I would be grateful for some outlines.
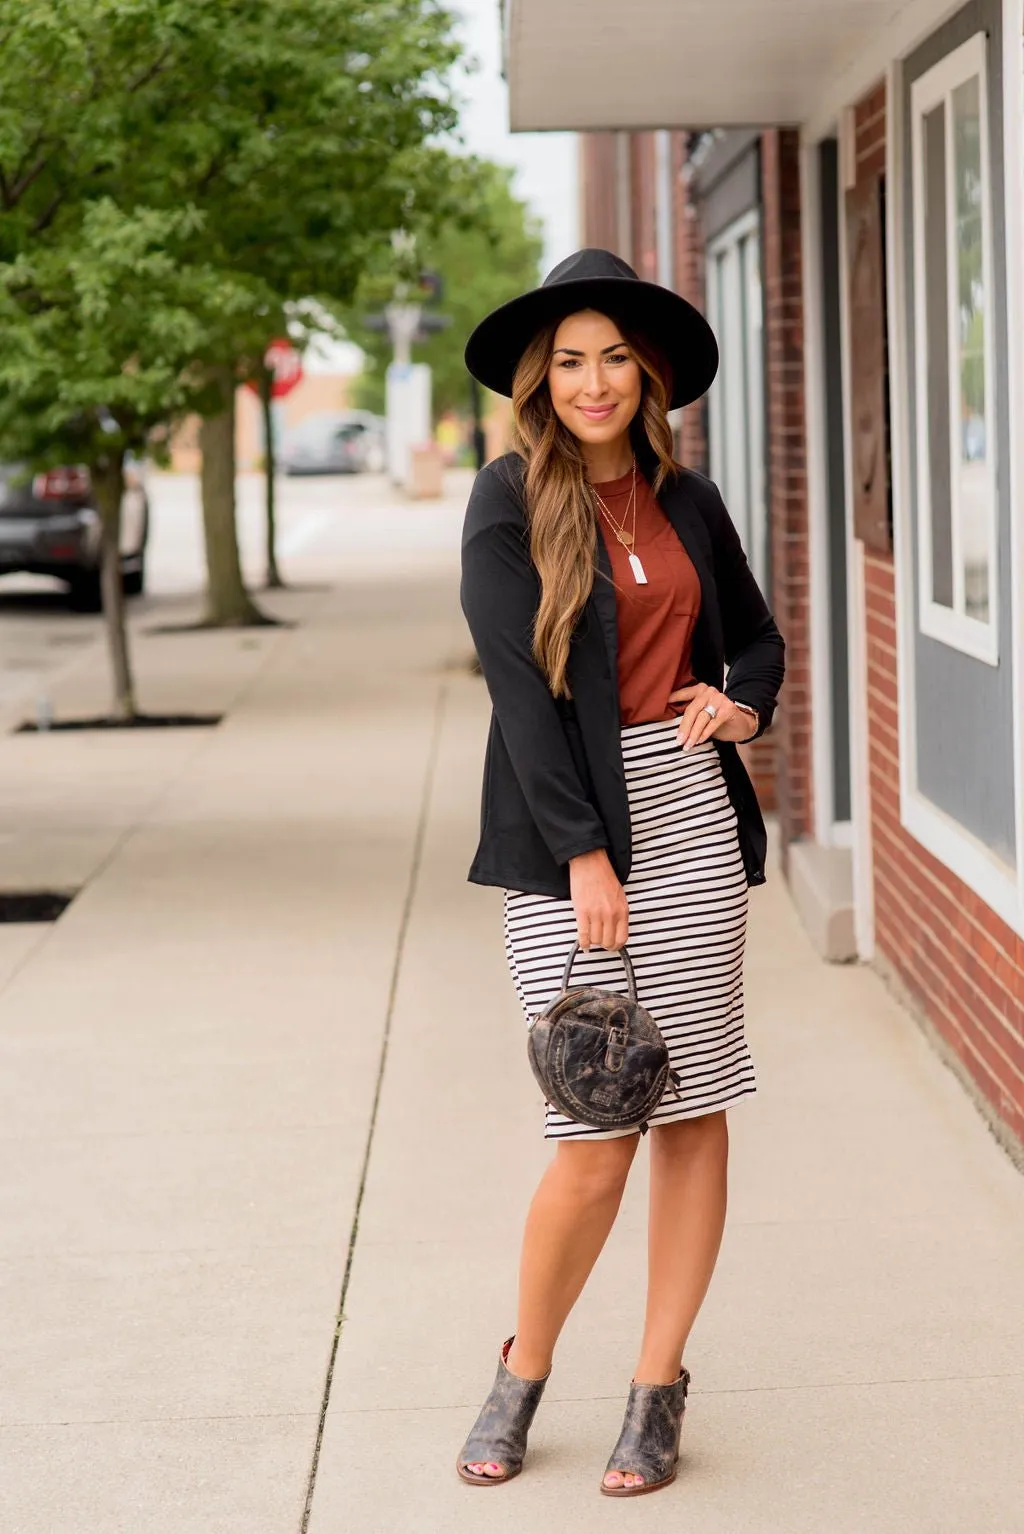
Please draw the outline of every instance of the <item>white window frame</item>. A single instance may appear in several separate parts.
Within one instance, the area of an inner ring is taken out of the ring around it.
[[[821,846],[854,848],[858,810],[853,729],[851,721],[850,762],[850,817],[841,821],[835,818],[835,711],[831,590],[832,564],[831,494],[838,491],[844,498],[844,556],[847,573],[847,605],[848,711],[862,692],[857,688],[856,631],[852,630],[851,573],[855,570],[856,546],[850,521],[852,456],[847,422],[849,338],[846,305],[847,281],[844,152],[848,150],[849,128],[836,124],[821,139],[801,140],[802,255],[804,278],[804,383],[810,559],[810,632],[813,788],[815,838]],[[825,305],[823,259],[824,222],[820,155],[823,138],[836,138],[838,154],[837,222],[840,325],[839,377],[827,377],[825,345]],[[843,427],[843,483],[837,487],[830,484],[828,461],[830,442],[826,406],[831,386],[840,390]],[[864,955],[864,943],[858,938],[858,952]]]
[[[891,395],[896,596],[901,824],[927,851],[972,889],[1009,927],[1024,937],[1024,444],[1012,432],[999,472],[1009,474],[1011,509],[1015,729],[1016,870],[1010,868],[980,840],[921,793],[917,781],[916,687],[914,674],[915,600],[909,465],[914,426],[897,380],[909,380],[913,365],[903,324],[907,302],[904,260],[902,164],[911,147],[903,142],[903,83],[901,63],[894,61],[887,72],[888,93],[887,178],[889,209],[886,232],[890,355],[894,385]],[[1006,212],[1007,309],[1009,345],[1009,413],[1012,422],[1024,408],[1024,83],[1021,76],[1021,32],[1024,25],[1024,0],[1004,0],[1003,77],[1008,82],[1003,101],[1003,142]]]
[[[764,266],[760,210],[753,208],[731,223],[708,243],[705,259],[708,318],[718,334],[719,287],[717,277],[718,257],[752,238],[758,241],[759,272],[762,296],[761,377],[749,379],[744,402],[744,415],[748,421],[753,418],[756,406],[760,409],[761,424],[755,447],[760,448],[751,455],[750,502],[746,509],[747,519],[745,550],[754,576],[762,587],[766,584],[768,556],[767,543],[768,524],[764,459],[766,442],[764,416],[766,405],[764,375]],[[711,476],[720,485],[723,479],[722,466],[725,452],[724,409],[725,402],[722,387],[713,385],[709,395]]]
[[[916,458],[918,497],[918,559],[921,632],[936,640],[995,667],[998,663],[998,452],[994,356],[997,344],[993,323],[994,303],[986,34],[977,33],[911,84],[914,269],[916,413]],[[982,265],[985,296],[985,351],[986,461],[989,475],[987,547],[989,580],[989,613],[987,622],[965,614],[959,487],[960,417],[959,319],[955,262],[957,248],[952,92],[975,77],[979,80],[980,145],[983,192],[982,219]],[[925,270],[923,124],[926,113],[944,104],[948,273],[947,277],[951,532],[952,538],[953,609],[933,600],[931,480],[928,427]]]

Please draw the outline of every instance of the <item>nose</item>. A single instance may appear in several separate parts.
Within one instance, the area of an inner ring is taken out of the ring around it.
[[[600,360],[595,359],[584,361],[582,369],[581,393],[589,399],[597,401],[607,392],[607,383]]]

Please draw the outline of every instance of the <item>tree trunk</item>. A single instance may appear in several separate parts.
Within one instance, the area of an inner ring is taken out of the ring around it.
[[[223,409],[203,420],[200,433],[202,460],[201,483],[208,584],[204,622],[207,626],[220,627],[261,625],[269,622],[249,596],[242,577],[237,535],[235,489],[235,391],[233,371],[228,367],[218,367],[214,372]]]
[[[103,613],[112,669],[113,687],[112,717],[124,720],[134,719],[137,713],[125,624],[125,609],[120,554],[121,510],[124,487],[123,454],[119,450],[90,471],[102,528],[100,573]]]
[[[276,550],[276,447],[274,433],[273,400],[273,372],[263,364],[260,373],[260,396],[262,405],[265,447],[266,515],[266,589],[277,589],[285,586],[277,563]]]

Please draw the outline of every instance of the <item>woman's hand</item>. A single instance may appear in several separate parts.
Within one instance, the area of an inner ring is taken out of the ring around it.
[[[702,683],[692,683],[670,695],[669,702],[685,702],[687,706],[680,719],[676,736],[685,751],[712,737],[725,741],[741,742],[751,738],[757,731],[758,721],[718,690]],[[706,711],[709,705],[715,711],[713,716]]]
[[[628,940],[629,915],[627,897],[603,848],[570,859],[569,866],[571,895],[577,923],[579,945],[585,952],[594,946],[609,950],[619,950]]]

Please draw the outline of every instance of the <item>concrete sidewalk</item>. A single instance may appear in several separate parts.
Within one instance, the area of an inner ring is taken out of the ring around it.
[[[935,1534],[1023,1530],[1024,1187],[951,1077],[870,972],[823,966],[803,938],[779,878],[752,899],[749,1021],[762,1092],[733,1115],[733,1210],[722,1261],[688,1361],[695,1380],[678,1486],[625,1508],[596,1494],[628,1384],[644,1301],[643,1168],[638,1168],[621,1222],[570,1327],[532,1440],[528,1474],[485,1497],[456,1481],[453,1458],[492,1376],[497,1345],[512,1326],[518,1227],[547,1154],[500,938],[500,896],[464,883],[475,830],[486,701],[482,683],[459,667],[468,649],[454,595],[458,507],[436,508],[421,559],[348,561],[345,540],[330,528],[300,573],[336,584],[278,599],[298,628],[252,635],[142,635],[137,650],[147,707],[226,708],[220,729],[168,736],[0,738],[0,839],[5,882],[85,883],[55,928],[0,928],[0,1301],[6,1321],[0,1372],[0,1529],[13,1534],[299,1534],[438,1534],[461,1531],[699,1527],[707,1534]],[[95,707],[105,685],[101,656],[68,678],[66,702]]]

